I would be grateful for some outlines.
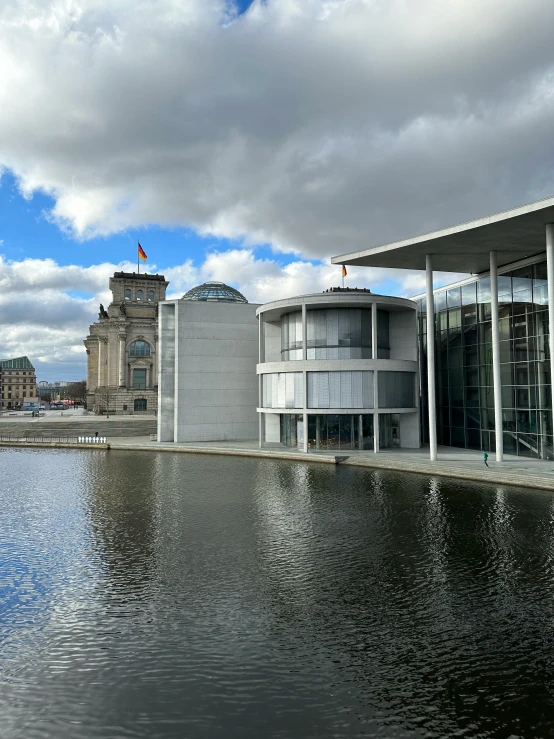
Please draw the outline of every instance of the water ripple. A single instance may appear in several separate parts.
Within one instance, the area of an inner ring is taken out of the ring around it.
[[[554,604],[554,498],[550,494],[388,472],[263,460],[186,455],[3,449],[0,453],[0,706],[3,739],[211,738],[428,737],[552,737],[554,632],[550,615]]]

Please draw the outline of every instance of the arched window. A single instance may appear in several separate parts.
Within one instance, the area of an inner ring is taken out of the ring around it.
[[[150,346],[147,342],[140,340],[133,341],[130,346],[130,357],[141,357],[145,356],[148,357],[151,355]]]
[[[147,409],[147,400],[143,398],[139,398],[134,400],[134,411],[146,411]]]
[[[149,290],[148,293],[148,302],[153,302],[155,299],[155,294],[154,290]]]
[[[125,292],[125,300],[131,300],[131,291],[130,289],[126,289]]]
[[[136,300],[139,301],[143,301],[143,291],[141,290],[137,290],[136,295]]]

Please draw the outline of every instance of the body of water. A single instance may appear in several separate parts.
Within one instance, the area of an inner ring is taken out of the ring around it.
[[[234,738],[319,739],[330,737],[492,737],[506,739],[554,736],[554,494],[413,475],[285,461],[167,453],[0,449],[0,736],[4,739]]]

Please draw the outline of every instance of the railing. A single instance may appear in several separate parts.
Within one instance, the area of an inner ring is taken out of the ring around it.
[[[35,435],[27,434],[0,434],[0,442],[11,442],[15,443],[28,442],[59,443],[78,444],[107,444],[107,437],[101,437],[79,436],[81,437]]]

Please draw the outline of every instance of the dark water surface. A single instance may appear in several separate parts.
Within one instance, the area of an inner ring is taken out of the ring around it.
[[[4,739],[158,737],[292,738],[361,737],[554,737],[554,495],[395,473],[268,460],[165,453],[1,450],[0,455],[0,735]]]

